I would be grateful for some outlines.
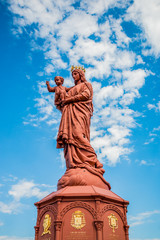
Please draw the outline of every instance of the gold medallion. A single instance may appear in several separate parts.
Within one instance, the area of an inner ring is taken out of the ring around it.
[[[77,229],[82,229],[86,224],[84,213],[83,213],[79,210],[75,211],[72,215],[71,222],[71,226]]]
[[[46,234],[51,234],[51,231],[49,229],[51,225],[51,218],[49,214],[46,214],[44,219],[43,222],[43,228],[44,228],[43,232],[41,236],[42,236]]]
[[[111,213],[111,214],[112,215],[108,216],[109,222],[110,227],[113,229],[113,233],[116,231],[114,230],[118,228],[118,220],[115,215]]]

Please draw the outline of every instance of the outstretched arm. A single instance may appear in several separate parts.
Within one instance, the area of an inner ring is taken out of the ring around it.
[[[55,88],[57,87],[51,87],[49,83],[49,81],[46,81],[47,88],[49,92],[55,92]]]

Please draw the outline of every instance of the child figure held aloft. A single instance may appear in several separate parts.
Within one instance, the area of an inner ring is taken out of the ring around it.
[[[61,112],[62,107],[61,103],[64,101],[67,95],[67,92],[72,88],[68,88],[63,86],[62,85],[64,81],[64,78],[60,76],[56,76],[54,79],[55,82],[57,86],[53,87],[50,86],[49,81],[46,81],[47,88],[49,92],[55,92],[55,104],[58,110],[59,109]]]

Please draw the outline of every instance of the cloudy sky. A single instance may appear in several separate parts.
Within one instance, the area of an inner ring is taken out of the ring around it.
[[[0,61],[1,91],[0,157],[1,161],[0,173],[0,240],[33,240],[36,221],[36,210],[34,203],[55,190],[57,182],[66,169],[62,151],[56,149],[56,136],[61,115],[54,106],[54,94],[47,92],[45,83],[47,79],[54,87],[54,76],[59,75],[65,78],[64,85],[68,87],[73,85],[70,69],[71,65],[83,65],[86,69],[86,79],[92,83],[94,91],[94,113],[91,126],[91,142],[99,158],[103,163],[106,172],[104,176],[110,183],[113,191],[130,202],[128,209],[128,220],[130,227],[130,240],[160,240],[160,206],[159,202],[160,194],[160,147],[159,143],[160,137],[160,45],[160,0],[80,0],[6,0],[1,0],[0,5],[0,47],[1,57]]]

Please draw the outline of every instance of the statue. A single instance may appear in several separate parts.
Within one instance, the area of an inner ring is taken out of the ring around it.
[[[66,171],[58,182],[58,191],[53,192],[35,204],[38,210],[37,223],[35,227],[35,240],[57,240],[86,239],[90,240],[97,239],[97,240],[112,239],[129,240],[127,219],[126,215],[128,202],[123,199],[113,192],[110,191],[110,185],[103,177],[104,171],[102,162],[100,163],[95,152],[90,143],[90,120],[93,113],[93,105],[92,101],[93,95],[93,91],[91,83],[87,82],[84,69],[80,67],[73,67],[71,68],[74,85],[71,89],[60,88],[64,80],[60,77],[55,77],[57,86],[52,89],[47,81],[47,87],[50,92],[55,92],[55,103],[62,114],[57,139],[57,148],[64,148],[64,155],[66,163]]]
[[[51,92],[55,91],[57,95],[55,98],[55,104],[62,113],[62,115],[57,138],[57,148],[64,148],[64,155],[66,162],[66,172],[58,182],[58,189],[62,188],[68,185],[87,185],[90,178],[92,186],[92,180],[95,184],[95,182],[100,181],[104,184],[108,184],[103,177],[104,171],[102,162],[100,163],[95,152],[90,143],[90,120],[93,113],[93,105],[92,101],[93,95],[93,91],[91,83],[87,82],[85,75],[85,69],[80,67],[73,67],[73,65],[71,69],[74,82],[75,86],[68,88],[64,88],[56,81],[57,87],[53,88],[50,87],[48,82],[46,82],[49,91]],[[58,97],[58,91],[61,92]],[[59,91],[56,90],[59,86]]]

